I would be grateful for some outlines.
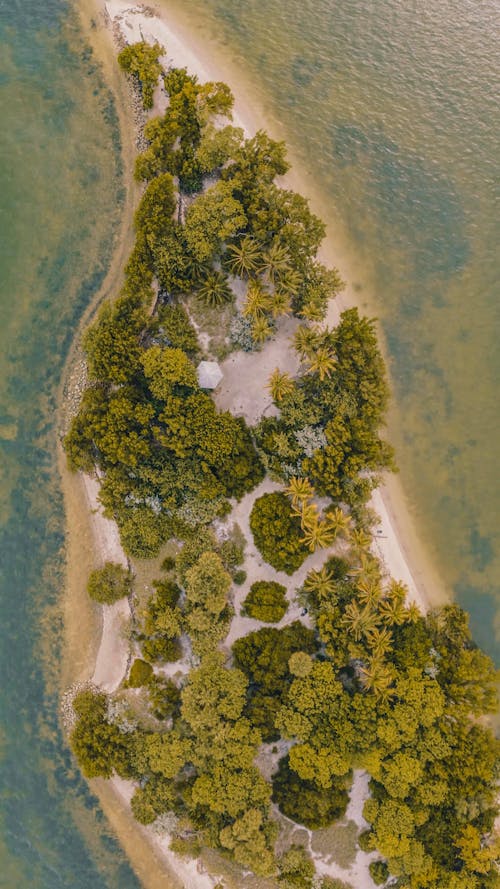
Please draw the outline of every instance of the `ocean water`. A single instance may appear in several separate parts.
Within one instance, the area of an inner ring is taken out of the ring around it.
[[[499,311],[494,285],[498,270],[498,173],[498,2],[463,0],[412,3],[384,0],[186,0],[183,11],[210,42],[218,40],[252,81],[259,104],[281,125],[303,169],[323,194],[360,303],[378,315],[390,364],[395,404],[388,431],[397,448],[402,478],[421,532],[448,586],[472,614],[475,637],[500,661],[497,578],[500,558],[498,445]],[[118,131],[113,101],[65,0],[0,0],[0,598],[0,886],[6,889],[136,889],[138,883],[72,763],[59,733],[57,672],[62,578],[63,514],[55,463],[55,393],[75,325],[100,285],[110,258],[122,194]]]
[[[497,0],[422,0],[418,3],[395,0],[274,0],[163,0],[162,6],[190,20],[199,38],[221,45],[237,70],[243,71],[267,117],[279,125],[314,190],[320,193],[326,212],[359,304],[379,318],[394,396],[388,436],[396,446],[401,477],[417,529],[448,590],[470,612],[475,639],[500,662],[500,474],[499,469],[500,305],[498,294],[500,243],[498,152],[500,141],[500,8]]]
[[[63,511],[55,465],[55,396],[63,364],[77,321],[99,286],[109,260],[122,191],[118,130],[113,102],[66,3],[56,0],[0,0],[0,445],[1,449],[0,512],[0,887],[16,889],[138,889],[138,883],[62,743],[58,723],[57,661],[60,624],[58,601],[62,586]]]

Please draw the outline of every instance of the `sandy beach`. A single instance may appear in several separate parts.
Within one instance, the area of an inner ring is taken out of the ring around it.
[[[124,0],[108,0],[104,7],[112,25],[119,28],[128,43],[143,39],[149,42],[157,41],[167,48],[163,63],[187,68],[202,80],[216,79],[228,82],[235,93],[234,123],[250,134],[267,124],[238,95],[238,89],[224,71],[223,59],[216,65],[208,52],[194,51],[175,21],[167,20],[163,10],[160,18],[140,5],[134,6]],[[395,485],[391,491],[384,486],[373,493],[372,505],[380,520],[374,530],[373,550],[390,574],[407,585],[409,598],[424,611],[439,598],[434,589],[435,577],[432,567],[424,560],[418,547],[413,545],[411,523],[407,516],[400,518],[404,505]],[[225,380],[216,396],[217,404],[242,415],[252,422],[271,404],[263,382],[275,366],[292,371],[295,357],[288,345],[290,331],[286,327],[260,354],[262,378],[254,378],[252,390],[243,396],[234,381],[240,381],[246,368],[238,366],[248,360],[244,352],[231,355],[227,361]],[[126,674],[131,651],[125,630],[130,617],[130,606],[126,599],[113,605],[103,607],[101,639],[92,675],[92,682],[108,692],[115,691]],[[238,592],[234,603],[236,612],[226,644],[253,629],[256,622],[239,615],[239,606],[254,579],[271,579],[291,583],[286,577],[265,564],[254,546],[247,522],[252,503],[262,492],[279,487],[266,479],[257,490],[243,498],[231,514],[230,521],[238,523],[248,540],[245,565],[248,580]],[[98,480],[84,475],[83,483],[91,524],[96,564],[112,561],[128,565],[115,523],[104,517],[98,498]],[[159,837],[151,829],[134,826],[152,844],[165,869],[166,886],[211,889],[217,884],[217,878],[200,871],[199,862],[182,860],[168,849],[168,836]],[[358,889],[373,889],[374,885],[367,870],[371,856],[359,852],[349,872],[317,860],[318,871],[348,880]],[[362,809],[367,789],[361,773],[353,785],[348,815],[358,826],[363,826]],[[294,588],[300,585],[308,571],[322,564],[328,552],[320,549],[308,558],[292,580]],[[337,299],[329,312],[328,323],[335,323],[341,310],[355,302],[353,293],[348,288],[341,299]],[[128,805],[133,788],[130,783],[116,778],[109,782],[120,801]],[[290,607],[282,623],[288,623],[300,615],[290,586]],[[335,265],[335,250],[331,238],[322,251],[322,260]],[[285,183],[291,187],[300,188],[300,170],[296,170],[292,178],[286,176]],[[162,98],[158,87],[156,97],[157,107],[161,107]],[[154,884],[142,875],[145,887]],[[128,845],[127,850],[133,862],[133,852]],[[348,277],[346,269],[341,269],[343,276]]]

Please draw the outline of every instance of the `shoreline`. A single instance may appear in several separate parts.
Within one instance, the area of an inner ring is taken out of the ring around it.
[[[218,879],[199,872],[196,860],[187,862],[168,850],[166,842],[151,831],[140,827],[127,809],[129,784],[116,777],[109,782],[95,781],[91,783],[115,829],[134,867],[147,889],[159,887],[158,868],[162,869],[161,884],[176,889],[183,886],[193,889],[213,889]],[[409,585],[410,597],[423,610],[444,600],[442,596],[428,592],[435,582],[435,572],[428,558],[421,562],[419,557],[422,546],[412,522],[400,483],[393,479],[376,490],[372,503],[381,520],[379,527],[382,533],[374,536],[376,551],[389,572]],[[94,609],[90,605],[89,612],[94,611],[94,646],[87,645],[87,668],[94,671],[88,678],[109,692],[118,686],[127,668],[129,645],[120,634],[120,623],[127,617],[128,603],[120,602],[104,609],[98,630]],[[161,18],[144,15],[146,22],[141,23],[145,37],[152,36],[167,45],[167,58],[170,63],[187,68],[203,79],[230,79],[224,73],[224,58],[219,66],[208,60],[200,47],[185,46],[189,38],[175,19],[175,13],[166,21],[167,10],[164,4],[155,8]],[[95,563],[96,559],[126,562],[115,523],[102,516],[97,500],[98,483],[88,476],[74,481],[73,496],[85,493],[87,520],[91,543],[84,544],[91,549],[86,560]],[[97,307],[116,286],[131,230],[130,208],[133,190],[127,180],[129,199],[119,237],[119,242],[106,283],[86,313],[76,334],[68,365],[75,360],[79,350],[78,341],[82,329],[88,325]],[[242,101],[237,78],[230,81],[231,89],[235,83],[235,102],[234,123],[249,133],[263,127],[273,132],[261,115]],[[319,210],[321,203],[304,184],[299,169],[295,168],[293,175],[287,174],[284,181],[287,186],[300,190],[309,198],[312,208],[324,218],[328,214]],[[149,850],[153,849],[155,862],[144,860],[142,866],[130,832],[132,824]],[[320,254],[325,262],[335,265],[335,234],[330,225]],[[139,8],[123,0],[110,0],[99,5],[108,11],[112,19],[127,10]],[[332,306],[337,316],[341,310],[357,303],[352,285]],[[75,558],[79,544],[73,534],[73,552],[69,546],[68,561]],[[114,813],[113,799],[119,801],[120,817]],[[72,536],[71,520],[68,515],[69,538]],[[133,43],[134,35],[130,28],[127,36]],[[94,652],[97,631],[101,639]],[[342,270],[346,276],[350,270],[344,266]]]

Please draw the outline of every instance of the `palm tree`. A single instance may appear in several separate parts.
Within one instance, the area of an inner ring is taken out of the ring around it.
[[[363,605],[367,605],[373,608],[378,605],[383,594],[382,589],[379,582],[372,579],[368,579],[362,580],[357,584],[357,598]]]
[[[310,357],[319,345],[320,339],[320,335],[315,329],[304,324],[301,324],[297,329],[294,335],[294,348],[298,355],[302,358]]]
[[[372,580],[380,582],[381,578],[380,566],[378,560],[368,551],[361,551],[359,558],[359,565],[351,569],[348,573],[352,576],[355,576],[362,580]]]
[[[407,622],[412,623],[417,623],[421,618],[422,614],[415,602],[411,602],[405,610],[405,618]]]
[[[289,294],[279,287],[270,298],[270,304],[272,317],[276,318],[282,315],[289,315],[291,312],[291,299]]]
[[[391,626],[395,625],[398,626],[406,622],[408,618],[406,610],[403,603],[399,600],[390,597],[386,597],[380,602],[379,609],[379,613],[384,622]]]
[[[261,251],[258,242],[246,234],[237,244],[232,244],[228,245],[226,258],[225,262],[231,273],[242,278],[246,278],[257,272],[261,255]]]
[[[320,569],[309,573],[304,582],[303,586],[306,591],[316,593],[321,599],[325,599],[331,596],[335,593],[335,580],[333,574],[324,566]]]
[[[243,315],[254,319],[265,316],[269,309],[269,294],[265,291],[260,283],[256,281],[252,281],[248,288],[245,303],[243,309]]]
[[[313,322],[321,322],[325,315],[325,306],[321,302],[311,299],[304,303],[299,313],[306,321]]]
[[[292,498],[292,502],[295,507],[297,504],[311,499],[314,495],[314,490],[308,478],[304,477],[292,477],[290,480],[285,492]]]
[[[278,403],[282,401],[284,397],[293,393],[295,386],[295,384],[290,374],[286,372],[281,372],[279,368],[275,368],[268,380],[266,387],[270,392],[274,402]]]
[[[371,691],[378,697],[387,697],[390,693],[390,688],[393,682],[393,675],[388,665],[380,658],[373,657],[367,665],[360,668],[360,676],[361,682],[365,691]]]
[[[268,249],[263,255],[259,264],[259,270],[262,274],[266,275],[269,280],[274,283],[287,272],[290,271],[290,258],[288,249],[277,241],[273,241]]]
[[[301,526],[303,530],[308,529],[316,525],[320,521],[320,516],[318,508],[314,503],[310,503],[304,500],[299,503],[292,504],[292,513],[301,519]]]
[[[309,364],[308,372],[313,373],[317,373],[321,382],[323,382],[325,378],[330,376],[335,367],[336,360],[334,356],[328,348],[324,346],[321,346],[308,358]]]
[[[374,627],[367,630],[365,634],[366,640],[375,657],[381,657],[385,656],[392,646],[392,632],[386,627],[380,628]]]
[[[251,334],[254,341],[260,344],[266,341],[273,332],[273,328],[265,316],[259,316],[254,319],[251,328]]]
[[[395,601],[403,603],[406,599],[408,594],[408,588],[402,581],[398,581],[391,579],[387,593],[387,596]]]
[[[328,511],[327,518],[330,525],[336,536],[341,535],[347,535],[351,525],[351,518],[347,515],[337,506],[333,511]]]
[[[371,536],[367,532],[362,529],[355,528],[351,531],[350,538],[351,545],[356,555],[368,549],[371,543]]]
[[[296,295],[299,291],[303,283],[303,277],[296,269],[290,268],[278,275],[279,287],[285,290],[292,296]]]
[[[218,307],[231,301],[233,297],[232,292],[224,275],[217,271],[213,271],[208,273],[197,289],[197,298],[209,307]]]
[[[362,609],[357,601],[352,601],[345,607],[344,615],[342,619],[342,623],[348,630],[356,642],[358,642],[365,637],[366,633],[375,628],[376,624],[374,614],[372,610],[366,606]]]
[[[326,548],[332,545],[335,538],[335,534],[330,527],[328,521],[324,519],[311,522],[303,526],[304,535],[302,539],[312,553],[318,548]]]

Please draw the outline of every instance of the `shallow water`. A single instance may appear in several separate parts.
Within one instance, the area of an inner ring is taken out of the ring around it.
[[[500,426],[497,394],[500,381],[500,311],[495,284],[499,277],[498,148],[500,139],[499,8],[497,0],[446,0],[406,4],[396,0],[206,0],[190,0],[186,8],[199,33],[220,41],[241,71],[248,72],[270,118],[279,123],[299,159],[300,169],[310,175],[324,202],[358,301],[380,318],[392,379],[394,407],[389,434],[396,446],[402,480],[420,533],[448,588],[471,613],[475,638],[500,662],[500,529],[499,525],[500,477],[497,466]],[[179,12],[177,0],[165,0],[164,6]]]
[[[62,585],[63,513],[55,462],[55,395],[64,359],[78,319],[99,286],[108,262],[122,189],[119,155],[119,138],[113,102],[64,3],[57,0],[15,2],[0,0],[0,308],[0,444],[1,450],[0,571],[0,788],[0,885],[9,889],[135,889],[139,885],[62,743],[58,723],[57,660],[60,620],[57,604]]]

